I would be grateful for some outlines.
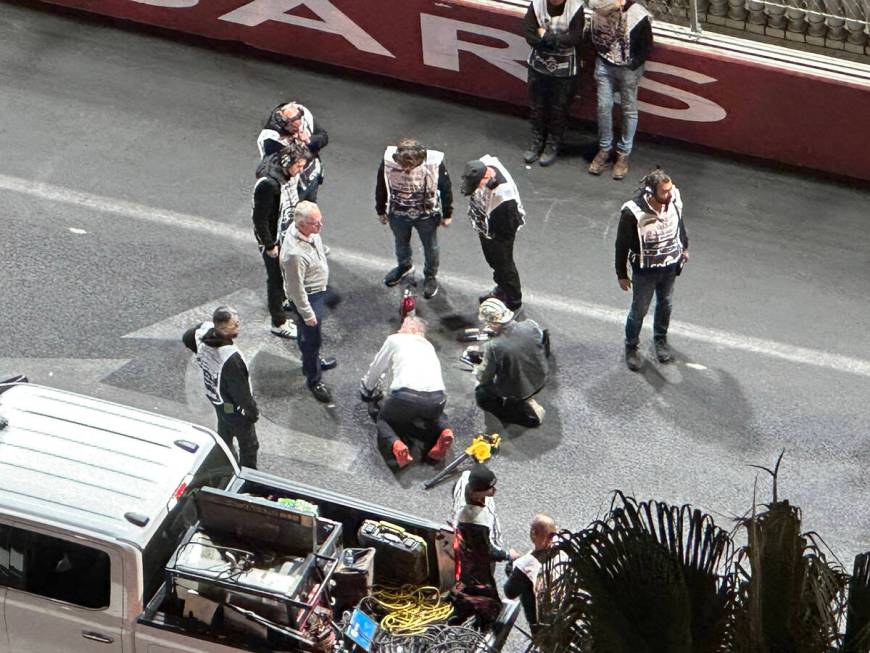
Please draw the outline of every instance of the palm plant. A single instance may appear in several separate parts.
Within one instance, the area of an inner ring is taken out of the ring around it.
[[[870,653],[870,553],[857,556],[851,579],[837,562],[828,562],[823,541],[814,532],[802,533],[800,509],[779,498],[776,483],[782,454],[773,470],[773,501],[756,512],[755,501],[748,517],[737,520],[737,528],[730,533],[716,526],[711,516],[688,505],[676,507],[657,501],[639,502],[616,491],[608,515],[576,533],[563,532],[544,563],[539,611],[542,623],[533,643],[539,651],[555,653]],[[746,545],[735,550],[734,538],[739,530],[745,531]]]

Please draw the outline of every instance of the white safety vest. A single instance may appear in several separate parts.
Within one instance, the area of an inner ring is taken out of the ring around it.
[[[206,333],[215,326],[210,322],[203,322],[195,332],[195,339],[197,351],[195,359],[202,371],[206,397],[213,404],[218,406],[226,403],[220,393],[220,386],[222,371],[225,363],[235,352],[242,356],[236,345],[226,345],[219,347],[206,346],[202,341]]]
[[[261,160],[265,153],[265,141],[270,140],[275,140],[280,142],[284,145],[288,145],[292,139],[273,129],[262,129],[257,140],[257,147]],[[303,115],[301,123],[301,127],[310,134],[313,133],[314,125],[314,121],[312,113],[304,106],[297,104]]]
[[[425,217],[440,215],[442,210],[440,194],[438,190],[439,169],[444,157],[444,153],[434,150],[426,149],[426,161],[406,173],[394,160],[393,156],[398,149],[394,146],[388,146],[384,153],[384,179],[387,191],[387,214],[399,216],[413,220]]]
[[[645,269],[667,267],[678,262],[682,256],[683,248],[680,236],[680,225],[682,210],[681,194],[675,185],[672,190],[672,199],[665,211],[660,215],[643,208],[634,200],[627,201],[622,208],[630,210],[636,219],[640,252],[630,253],[630,260],[637,263],[640,269]]]
[[[301,192],[305,193],[309,185],[313,183],[319,183],[322,172],[322,164],[318,155],[314,155],[298,176],[293,179]],[[262,129],[257,140],[257,147],[261,160],[265,152],[265,141],[274,140],[280,142],[284,146],[289,145],[293,140],[292,136],[284,135],[273,129]],[[296,104],[303,113],[301,127],[310,134],[313,134],[314,124],[313,114],[306,107]],[[294,202],[290,209],[292,218],[292,208],[296,206]],[[283,201],[283,188],[282,190],[282,207]],[[298,204],[298,192],[296,201]]]
[[[518,190],[510,174],[497,158],[490,155],[484,155],[480,160],[488,167],[495,167],[507,181],[492,188],[485,187],[476,189],[471,195],[469,203],[469,217],[472,227],[487,239],[491,238],[489,221],[491,213],[506,201],[516,200],[520,216],[520,227],[524,224],[525,211],[522,205]]]
[[[543,74],[560,77],[576,76],[579,72],[575,46],[557,47],[550,49],[534,48],[530,54],[528,64],[536,71]],[[533,0],[532,5],[539,27],[554,33],[565,33],[569,31],[570,23],[579,11],[583,11],[583,0],[566,0],[563,13],[554,17],[549,14],[547,8],[547,0]]]
[[[464,471],[454,486],[454,505],[452,525],[455,529],[460,524],[475,524],[485,526],[489,529],[489,536],[491,545],[498,549],[503,549],[501,528],[496,514],[495,505],[493,497],[486,497],[482,506],[468,504],[465,497],[470,471]]]

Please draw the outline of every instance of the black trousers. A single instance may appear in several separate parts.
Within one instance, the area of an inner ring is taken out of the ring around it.
[[[271,257],[263,250],[262,255],[266,271],[267,279],[266,283],[268,307],[273,326],[278,326],[282,325],[286,322],[287,318],[283,308],[283,304],[285,300],[285,296],[283,284],[283,278],[278,257]]]
[[[530,68],[528,72],[528,83],[531,125],[534,137],[558,145],[562,141],[571,106],[577,91],[579,83],[579,76],[567,77],[556,77],[542,74],[535,71]]]
[[[217,432],[235,454],[233,437],[238,441],[238,460],[240,465],[256,469],[257,465],[257,454],[259,445],[254,423],[240,413],[225,413],[222,406],[215,406],[217,417]]]
[[[478,385],[475,391],[476,402],[480,408],[492,414],[504,423],[511,423],[529,427],[534,427],[540,424],[536,416],[528,407],[525,400],[504,397],[496,393],[490,385]]]
[[[442,430],[449,427],[443,412],[446,404],[446,395],[443,391],[427,392],[420,392],[404,388],[400,388],[389,393],[385,398],[378,413],[377,426],[378,448],[387,459],[391,456],[393,443],[397,440],[401,440],[410,447],[414,439],[421,444],[424,455],[434,446]]]
[[[522,302],[522,295],[520,278],[513,257],[514,239],[504,240],[486,239],[481,235],[480,240],[483,253],[487,263],[493,269],[493,278],[498,290],[504,297],[505,305],[512,310],[518,308]]]

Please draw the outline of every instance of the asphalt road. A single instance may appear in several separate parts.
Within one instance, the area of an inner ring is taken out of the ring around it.
[[[179,333],[208,316],[217,302],[232,301],[242,309],[243,337],[264,419],[260,423],[262,469],[437,519],[446,519],[450,506],[449,483],[425,492],[419,484],[436,470],[416,465],[396,476],[374,450],[374,428],[357,396],[358,381],[385,336],[397,327],[398,289],[385,289],[380,280],[392,263],[391,236],[372,211],[375,172],[384,146],[407,134],[445,152],[456,182],[466,160],[489,152],[502,158],[518,182],[529,217],[517,240],[517,257],[526,295],[526,314],[551,329],[557,372],[541,398],[548,415],[540,430],[502,429],[506,441],[493,467],[499,476],[498,505],[511,545],[526,548],[527,523],[535,511],[550,511],[563,527],[579,529],[604,512],[613,489],[707,509],[725,528],[750,509],[756,476],[760,501],[769,499],[770,480],[748,465],[771,465],[785,448],[779,492],[803,508],[805,528],[818,531],[848,568],[854,555],[869,548],[868,496],[870,360],[863,331],[870,320],[870,240],[867,191],[641,140],[624,183],[586,175],[584,153],[595,138],[583,125],[570,133],[574,151],[546,170],[519,162],[528,129],[521,118],[355,80],[8,5],[0,5],[0,244],[0,320],[4,342],[0,369],[25,371],[34,380],[210,424],[214,421]],[[341,367],[325,375],[340,400],[334,410],[325,409],[305,392],[295,347],[266,332],[264,272],[250,229],[250,196],[256,162],[255,138],[269,108],[288,97],[303,100],[330,132],[326,182],[321,191],[325,242],[333,248],[332,283],[341,299],[325,321],[325,353],[337,355]],[[612,259],[618,211],[643,171],[662,164],[681,187],[693,257],[677,284],[671,341],[679,360],[631,374],[622,363],[622,325],[630,297],[617,288]],[[475,319],[476,295],[489,286],[489,273],[457,195],[457,220],[441,234],[443,292],[421,306],[439,350],[450,395],[449,410],[462,443],[489,424],[473,405],[473,379],[458,363],[457,329]]]

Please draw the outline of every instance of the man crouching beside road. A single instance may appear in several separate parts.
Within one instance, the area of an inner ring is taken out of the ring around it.
[[[549,372],[548,349],[548,335],[534,320],[514,321],[515,314],[499,299],[491,298],[486,300],[479,306],[479,319],[493,337],[484,344],[479,364],[475,365],[478,384],[475,393],[478,405],[506,423],[514,423],[528,427],[536,427],[541,424],[545,413],[544,408],[533,398],[546,384]]]
[[[211,322],[204,322],[186,331],[181,338],[185,346],[196,354],[196,361],[202,371],[206,397],[214,406],[217,414],[217,432],[232,451],[234,436],[239,442],[239,464],[255,469],[257,465],[257,453],[259,446],[254,423],[259,419],[259,411],[252,394],[248,369],[244,359],[234,342],[240,331],[240,319],[235,309],[222,305],[214,311]]]
[[[425,337],[425,323],[417,317],[406,317],[398,332],[389,336],[374,359],[361,383],[361,393],[364,400],[371,401],[375,398],[382,377],[387,377],[388,393],[379,410],[377,420],[378,445],[385,457],[392,455],[401,469],[413,461],[409,445],[413,439],[420,439],[426,459],[435,462],[443,460],[455,438],[443,413],[446,403],[445,389],[439,360],[433,346]]]
[[[293,223],[288,230],[281,247],[280,258],[286,295],[294,304],[299,317],[297,342],[301,353],[303,371],[309,389],[317,400],[326,403],[332,403],[332,391],[321,381],[321,371],[334,368],[337,364],[335,358],[320,358],[321,336],[321,323],[325,314],[326,293],[329,277],[329,270],[325,248],[320,236],[322,221],[320,209],[313,202],[303,201],[296,206],[293,218]]]

